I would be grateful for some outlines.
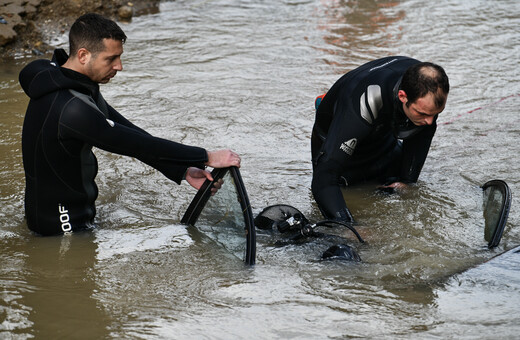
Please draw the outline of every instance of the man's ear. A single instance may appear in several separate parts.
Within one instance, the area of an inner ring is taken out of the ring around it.
[[[404,90],[399,90],[398,93],[398,97],[400,101],[404,104],[406,104],[408,101],[407,95]]]
[[[77,52],[78,61],[83,65],[84,65],[89,62],[91,57],[91,53],[85,48],[80,48]]]

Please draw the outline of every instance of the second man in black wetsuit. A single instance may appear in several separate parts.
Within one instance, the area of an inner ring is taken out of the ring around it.
[[[322,213],[326,218],[352,222],[353,218],[344,200],[340,187],[370,180],[378,180],[388,188],[401,188],[410,183],[416,182],[426,159],[436,128],[437,115],[444,110],[449,90],[448,76],[440,66],[406,57],[397,56],[379,59],[368,63],[342,76],[325,95],[318,98],[316,102],[316,116],[311,139],[313,170],[312,191]]]
[[[32,62],[21,71],[19,78],[22,87],[30,99],[25,117],[22,134],[22,150],[26,182],[25,211],[29,229],[43,235],[50,235],[90,228],[94,225],[95,205],[98,190],[94,180],[97,172],[97,161],[92,151],[93,146],[112,152],[134,157],[162,172],[165,176],[178,183],[183,179],[198,189],[207,178],[212,179],[210,173],[204,169],[205,164],[215,168],[240,165],[240,157],[231,150],[208,151],[198,147],[184,145],[152,136],[127,120],[106,102],[99,91],[99,84],[105,84],[122,69],[121,56],[126,36],[116,23],[97,14],[87,14],[77,19],[69,33],[70,57],[62,50],[56,50],[52,60],[37,60]]]

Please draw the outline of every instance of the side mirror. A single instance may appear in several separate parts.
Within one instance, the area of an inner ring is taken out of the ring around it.
[[[488,248],[493,248],[499,245],[507,220],[511,204],[512,197],[511,192],[508,186],[504,181],[498,180],[492,180],[487,182],[482,186],[483,192],[483,211],[485,223],[484,236],[485,239],[488,243]]]

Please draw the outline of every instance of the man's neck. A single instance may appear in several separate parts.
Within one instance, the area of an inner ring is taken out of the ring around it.
[[[72,68],[66,67],[66,63],[61,66],[61,68],[62,72],[65,76],[78,82],[82,84],[83,84],[84,87],[88,89],[91,94],[95,97],[96,97],[99,92],[99,85],[91,80],[88,76]]]
[[[82,71],[81,65],[75,60],[71,58],[69,58],[61,67],[69,69],[79,73],[84,74]]]

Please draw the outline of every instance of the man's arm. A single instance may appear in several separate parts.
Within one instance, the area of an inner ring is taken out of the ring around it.
[[[436,125],[435,123],[430,126],[425,127],[421,132],[404,140],[403,143],[403,157],[399,178],[394,178],[383,186],[380,186],[381,189],[400,190],[406,189],[409,184],[416,183],[428,154],[431,143],[436,130]]]
[[[60,120],[60,137],[64,139],[70,138],[79,140],[107,151],[134,157],[152,166],[179,184],[188,166],[203,168],[208,161],[208,155],[205,149],[181,144],[152,136],[128,122],[121,124],[121,119],[115,119],[120,122],[106,119],[102,113],[90,105],[86,105],[80,98],[72,99],[64,110]]]
[[[327,218],[332,219],[337,219],[352,222],[353,218],[344,200],[340,186],[342,181],[341,176],[348,169],[351,164],[351,158],[355,151],[358,144],[365,139],[370,132],[372,127],[363,120],[358,113],[359,109],[353,105],[352,99],[347,96],[340,96],[335,107],[334,117],[329,127],[327,136],[321,149],[320,155],[316,157],[314,168],[312,186],[312,191],[315,199],[318,204],[323,215]]]
[[[142,133],[146,135],[150,135],[148,132],[132,123],[107,103],[108,110],[109,114],[109,119],[124,126],[131,128]]]
[[[401,167],[400,178],[401,182],[408,183],[414,183],[417,181],[428,154],[432,140],[436,130],[436,124],[434,123],[433,125],[425,127],[421,132],[403,141],[403,162]]]
[[[312,184],[311,186],[313,195],[323,215],[328,219],[336,219],[348,222],[353,222],[354,220],[349,210],[346,205],[340,186],[340,177],[339,173],[340,167],[332,161],[326,161],[318,164],[314,169]]]

